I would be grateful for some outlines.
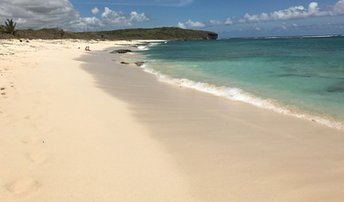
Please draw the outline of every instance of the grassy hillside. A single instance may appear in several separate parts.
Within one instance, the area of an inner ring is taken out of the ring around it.
[[[41,39],[64,39],[62,38],[71,39],[86,39],[109,40],[120,40],[143,39],[150,39],[173,40],[182,40],[213,39],[217,39],[218,34],[211,32],[206,31],[194,30],[183,29],[172,27],[164,27],[162,28],[140,29],[128,29],[108,31],[92,32],[67,32],[60,29],[46,29],[34,30],[30,29],[22,30],[16,30],[15,36],[8,34],[4,33],[0,33],[0,38],[18,38]]]

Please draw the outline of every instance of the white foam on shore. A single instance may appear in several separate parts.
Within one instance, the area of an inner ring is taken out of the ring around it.
[[[139,45],[137,48],[138,50],[143,51],[149,50],[151,46],[152,47],[158,45],[162,43],[167,43],[167,41],[160,41],[162,42],[158,41],[160,42],[151,42],[146,45]]]
[[[211,84],[200,82],[198,82],[184,78],[173,78],[169,76],[163,74],[151,68],[146,63],[140,67],[146,72],[155,75],[159,81],[188,88],[211,94],[217,96],[223,97],[234,101],[238,101],[250,104],[257,107],[274,111],[282,114],[291,116],[307,120],[318,123],[325,126],[337,129],[344,130],[344,123],[335,120],[331,120],[330,118],[312,115],[301,112],[300,111],[292,110],[282,106],[273,100],[261,98],[253,95],[238,88],[221,86],[221,87]]]
[[[147,46],[141,45],[137,47],[139,51],[140,50],[149,50],[149,48]]]

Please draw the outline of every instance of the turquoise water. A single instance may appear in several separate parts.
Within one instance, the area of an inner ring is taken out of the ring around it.
[[[344,38],[332,38],[298,38],[264,39],[233,39],[213,41],[180,41],[164,43],[154,46],[143,52],[148,61],[146,68],[167,81],[237,100],[243,101],[261,107],[273,109],[280,112],[292,114],[325,123],[329,125],[336,122],[340,125],[344,122]]]

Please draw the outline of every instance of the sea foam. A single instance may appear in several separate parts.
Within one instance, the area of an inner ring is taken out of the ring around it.
[[[325,126],[337,129],[344,130],[344,123],[334,120],[330,118],[313,115],[302,112],[298,110],[293,110],[286,107],[273,100],[269,99],[265,99],[251,94],[239,88],[223,86],[217,86],[209,83],[199,82],[184,78],[174,78],[159,72],[150,67],[149,62],[146,61],[141,67],[145,72],[155,75],[159,81],[175,85],[192,89],[202,92],[226,98],[230,100],[243,102],[261,108],[270,110],[279,113],[286,115],[295,117],[318,123]]]
[[[136,48],[141,51],[146,51],[150,49],[150,47],[155,46],[162,43],[168,43],[165,41],[163,42],[153,42],[146,45],[140,45]]]
[[[141,45],[137,47],[137,49],[142,51],[145,50],[149,50],[149,48],[147,46]]]

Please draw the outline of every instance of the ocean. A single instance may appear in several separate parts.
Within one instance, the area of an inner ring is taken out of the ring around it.
[[[288,115],[306,119],[331,127],[344,129],[344,38],[338,37],[301,37],[295,38],[231,39],[212,41],[170,41],[165,43],[151,44],[146,47],[140,47],[147,63],[143,67],[145,71],[155,74],[161,81],[194,89],[226,98],[251,104],[256,106]]]

